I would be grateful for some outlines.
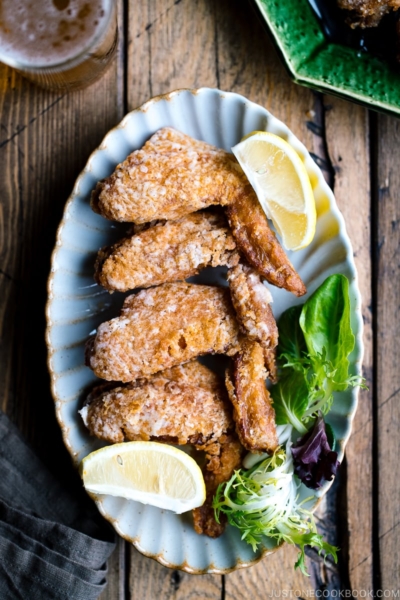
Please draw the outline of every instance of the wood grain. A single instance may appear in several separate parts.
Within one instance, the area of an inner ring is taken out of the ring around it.
[[[195,88],[203,86],[217,87],[215,40],[214,4],[207,0],[147,0],[140,2],[129,0],[129,31],[127,81],[127,88],[128,105],[131,109],[141,104],[153,96],[169,92],[179,88]]]
[[[107,564],[108,569],[107,578],[107,586],[103,593],[100,595],[98,600],[126,600],[127,595],[125,592],[127,585],[127,560],[128,544],[121,538],[118,537],[116,547]]]
[[[338,536],[342,543],[342,572],[338,587],[395,589],[399,588],[399,524],[400,520],[399,409],[400,380],[399,359],[399,256],[400,122],[390,117],[378,116],[371,165],[369,121],[365,109],[334,98],[324,98],[291,83],[267,35],[245,1],[237,0],[119,0],[120,35],[119,56],[104,77],[90,88],[66,95],[48,93],[33,86],[7,67],[0,65],[0,168],[3,182],[0,209],[0,405],[24,432],[48,467],[79,494],[80,484],[61,439],[50,396],[43,336],[47,278],[56,228],[69,193],[90,152],[98,145],[105,133],[119,121],[126,110],[138,106],[152,96],[176,89],[206,86],[237,92],[261,104],[286,123],[316,156],[333,188],[353,245],[363,303],[365,356],[364,373],[371,391],[362,393],[340,480],[318,514],[329,535]],[[297,549],[287,546],[250,568],[223,577],[215,575],[195,576],[170,570],[141,555],[121,539],[109,563],[109,585],[100,600],[152,599],[265,599],[284,591],[299,590],[303,599],[324,584],[331,590],[336,581],[321,564],[307,558],[314,578],[308,579],[293,570]],[[376,263],[371,275],[371,238],[375,244],[372,254]],[[371,204],[371,176],[374,186]],[[375,435],[377,453],[372,442]]]
[[[274,116],[284,121],[310,150],[313,143],[313,136],[307,126],[310,113],[313,109],[315,101],[313,94],[310,90],[297,86],[290,81],[269,39],[266,35],[256,17],[250,10],[246,3],[222,1],[218,3],[216,10],[217,44],[218,86],[222,89],[240,93],[270,110]],[[287,545],[273,554],[266,557],[255,566],[226,575],[226,598],[235,598],[239,588],[243,599],[258,598],[267,598],[269,593],[279,593],[283,590],[301,590],[304,597],[306,590],[311,591],[310,580],[294,569],[297,553],[296,549]]]
[[[376,478],[379,488],[379,521],[378,530],[380,561],[380,576],[377,583],[382,589],[395,590],[399,588],[400,576],[399,572],[400,556],[399,550],[400,516],[400,438],[399,434],[400,422],[400,371],[399,367],[400,355],[399,337],[400,331],[400,205],[399,201],[400,177],[400,121],[393,118],[378,116],[377,145],[378,160],[377,181],[377,251],[376,292],[377,296],[376,329],[376,351],[378,460]]]
[[[154,600],[158,598],[164,600],[220,600],[222,583],[221,576],[208,574],[195,576],[179,571],[170,569],[149,558],[144,557],[132,546],[130,550],[131,562],[129,585],[130,600]]]
[[[219,4],[206,0],[171,2],[161,0],[138,3],[131,0],[129,4],[129,32],[127,86],[128,105],[132,109],[153,95],[165,93],[177,88],[208,86],[241,93],[250,99],[261,104],[286,123],[323,164],[319,137],[310,125],[319,109],[321,100],[310,90],[297,86],[290,81],[269,39],[247,4],[239,1],[220,0]],[[226,576],[227,594],[232,593],[240,579],[244,599],[250,597],[253,578],[269,582],[271,589],[279,589],[283,582],[299,585],[304,578],[299,573],[293,574],[296,550],[288,548],[268,558],[255,567]],[[319,511],[321,523],[325,522],[326,504]],[[325,585],[328,581],[317,577],[313,584]],[[315,574],[321,569],[316,564]]]
[[[215,21],[217,45],[218,85],[221,89],[241,93],[251,100],[262,105],[276,117],[282,120],[308,148],[312,143],[312,134],[306,127],[307,116],[314,105],[314,95],[309,89],[298,86],[291,82],[268,36],[248,4],[239,0],[222,0],[216,4]]]
[[[215,23],[215,12],[213,4],[207,0],[183,0],[179,2],[168,0],[149,0],[138,3],[133,0],[129,0],[128,7],[129,23],[127,63],[127,98],[129,110],[136,107],[155,95],[166,93],[179,88],[194,88],[204,86],[217,87]],[[193,576],[180,572],[170,570],[152,560],[142,556],[132,547],[131,552],[130,591],[132,599],[161,597],[174,599],[199,598],[221,598],[222,576],[215,575]]]
[[[59,429],[55,422],[49,388],[44,340],[44,310],[50,254],[55,241],[55,234],[64,206],[75,180],[93,149],[100,143],[103,136],[122,117],[122,105],[116,94],[117,64],[116,60],[104,77],[88,89],[63,95],[47,92],[35,87],[6,67],[1,67],[1,77],[10,82],[3,100],[0,157],[0,167],[4,176],[2,193],[3,207],[1,218],[2,239],[1,258],[3,274],[0,281],[2,302],[2,368],[1,404],[36,446],[51,462],[55,454],[51,447],[55,438],[60,438]]]
[[[359,407],[354,420],[352,434],[346,450],[347,464],[347,480],[344,500],[347,514],[347,530],[343,531],[344,552],[348,561],[349,581],[351,589],[372,589],[373,579],[372,540],[372,504],[373,500],[372,477],[372,422],[373,358],[372,335],[371,260],[371,223],[369,135],[368,114],[366,110],[351,103],[328,96],[325,100],[325,120],[327,148],[334,171],[334,192],[339,207],[344,217],[348,233],[352,243],[363,307],[365,353],[363,367],[369,391],[360,391]]]
[[[312,137],[306,125],[306,115],[315,101],[310,91],[291,84],[272,46],[256,18],[246,5],[239,1],[214,3],[209,0],[171,2],[161,0],[138,3],[131,0],[129,4],[128,91],[128,104],[131,109],[147,100],[151,96],[168,92],[174,89],[207,86],[238,92],[276,112],[276,116],[284,120],[306,143],[311,141]],[[289,558],[269,557],[259,565],[250,569],[260,575],[260,580],[274,577],[273,587],[284,581],[300,581],[303,576],[293,576],[293,549],[289,549]],[[170,588],[170,576],[163,567],[152,565],[152,579],[165,594]],[[193,593],[203,594],[205,598],[216,585],[216,576],[197,578]],[[189,593],[191,577],[183,574],[178,594]],[[131,575],[136,587],[132,590],[140,589],[140,578],[132,564]],[[236,574],[229,574],[226,581],[231,594],[235,587]],[[246,569],[239,574],[241,584],[247,581]],[[251,593],[244,584],[243,598],[251,597]],[[147,69],[148,77],[143,77],[143,68]],[[249,575],[249,583],[255,576]],[[210,589],[210,581],[214,582]]]
[[[68,94],[56,94],[38,88],[7,67],[0,65],[0,107],[1,113],[0,146],[0,168],[2,175],[2,185],[0,221],[0,299],[0,358],[2,367],[0,371],[0,406],[9,415],[32,444],[48,468],[86,503],[80,480],[72,465],[69,455],[62,442],[60,429],[56,421],[46,362],[47,356],[44,342],[46,286],[56,231],[64,206],[77,176],[84,166],[89,155],[101,141],[106,132],[121,119],[123,112],[121,77],[122,56],[121,51],[101,80],[86,89]]]
[[[268,598],[291,597],[298,597],[305,598],[310,596],[314,589],[313,582],[299,571],[294,569],[294,565],[297,559],[298,551],[294,546],[285,545],[274,553],[262,559],[258,564],[246,569],[241,569],[225,576],[226,600],[236,600],[238,596],[238,590],[240,590],[240,597],[246,599],[255,599],[264,600]]]

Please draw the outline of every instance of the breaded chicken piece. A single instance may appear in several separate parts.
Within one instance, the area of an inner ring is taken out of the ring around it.
[[[92,194],[91,203],[92,209],[107,219],[137,223],[143,223],[157,219],[176,219],[214,204],[227,205],[248,191],[250,187],[246,177],[232,154],[167,127],[156,132],[141,149],[130,154],[124,162],[119,165],[111,176],[99,182]]]
[[[236,424],[236,429],[242,445],[248,450],[254,452],[272,452],[278,447],[278,440],[275,421],[275,415],[270,395],[265,385],[266,373],[262,348],[259,343],[245,338],[242,342],[240,352],[234,357],[232,370],[226,373],[226,387],[234,408],[233,416]]]
[[[167,441],[179,444],[193,444],[202,449],[207,444],[214,443],[225,433],[234,427],[231,415],[232,411],[225,388],[216,374],[196,361],[165,370],[146,379],[127,384],[110,383],[97,386],[88,397],[81,414],[91,434],[101,439],[112,443],[141,440]]]
[[[86,361],[97,376],[106,380],[128,382],[151,375],[157,372],[186,362],[200,355],[210,353],[224,353],[231,355],[237,351],[239,328],[230,298],[229,290],[216,287],[190,284],[182,282],[166,284],[146,290],[126,298],[120,316],[100,325],[94,338],[90,339],[87,344]]]
[[[251,266],[263,277],[269,282],[277,287],[284,288],[298,296],[306,294],[306,288],[300,277],[291,264],[275,235],[270,228],[266,216],[254,193],[253,193],[244,195],[226,208],[226,212],[230,226],[238,248],[243,254]]]
[[[347,11],[348,11],[347,23],[353,28],[359,27],[362,28],[376,27],[384,16],[392,10],[398,10],[400,7],[400,0],[338,0],[338,7]]]
[[[116,443],[126,441],[149,440],[162,441],[178,444],[193,444],[197,450],[205,451],[206,461],[203,471],[207,493],[205,504],[194,511],[195,531],[214,537],[220,536],[225,527],[225,522],[219,524],[215,521],[212,500],[218,485],[228,480],[235,469],[239,468],[244,450],[233,430],[232,409],[225,387],[216,374],[196,361],[193,361],[156,374],[148,378],[127,384],[108,383],[95,387],[88,397],[80,413],[91,434],[110,443]]]
[[[265,365],[268,371],[267,375],[272,382],[276,382],[277,376],[277,370],[275,356],[275,349],[278,343],[278,328],[270,305],[272,297],[269,291],[263,284],[260,277],[256,271],[247,265],[240,263],[236,266],[228,270],[227,276],[231,293],[232,302],[239,322],[243,331],[249,339],[259,342],[263,349]]]
[[[239,257],[235,242],[226,222],[224,215],[207,212],[198,212],[174,221],[164,221],[133,236],[122,240],[110,247],[101,249],[98,254],[95,269],[95,281],[109,290],[127,291],[139,287],[148,287],[184,279],[197,274],[206,266],[232,265],[237,264]]]
[[[214,538],[218,537],[223,533],[226,523],[226,518],[223,514],[220,523],[216,522],[212,505],[213,498],[216,492],[218,485],[229,480],[235,470],[240,468],[244,450],[235,433],[230,433],[222,436],[219,440],[217,444],[210,445],[206,451],[207,464],[203,471],[206,488],[206,501],[201,507],[194,509],[193,514],[195,531],[199,534],[204,534]]]

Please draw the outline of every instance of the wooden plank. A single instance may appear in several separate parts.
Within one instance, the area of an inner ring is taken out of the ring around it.
[[[371,277],[371,230],[369,137],[368,114],[366,110],[354,104],[328,96],[325,100],[326,108],[326,137],[328,153],[334,169],[334,192],[339,207],[344,217],[348,233],[352,243],[363,303],[364,337],[365,350],[363,368],[369,390],[360,392],[359,407],[354,420],[352,434],[346,450],[347,464],[347,474],[346,489],[343,497],[347,512],[347,522],[341,529],[344,534],[342,542],[344,555],[348,560],[349,582],[352,589],[372,589],[373,580],[372,539],[372,504],[373,500],[372,475],[372,399],[373,383],[372,379],[373,365]]]
[[[129,17],[127,87],[128,108],[133,109],[153,96],[181,88],[193,88],[206,85],[216,87],[217,81],[215,70],[215,41],[214,10],[211,3],[203,0],[172,2],[168,0],[149,0],[140,3],[130,0],[128,12]],[[195,598],[220,599],[222,584],[221,576],[215,575],[192,576],[185,573],[171,570],[144,556],[131,547],[130,590],[132,600],[160,598],[179,600]]]
[[[341,474],[341,484],[337,490],[331,489],[327,499],[317,512],[321,529],[331,543],[338,543],[342,547],[340,577],[328,573],[309,562],[313,577],[313,587],[327,586],[330,580],[331,590],[336,585],[343,589],[349,582],[351,589],[372,589],[372,369],[372,335],[371,302],[370,206],[368,117],[364,108],[328,97],[325,101],[328,106],[326,111],[317,104],[308,114],[308,127],[315,135],[309,148],[319,159],[320,166],[325,166],[325,177],[332,180],[337,201],[344,215],[352,242],[359,274],[359,283],[364,302],[365,346],[364,373],[371,391],[361,391],[360,408],[354,422],[354,432],[347,448],[347,468],[343,467],[345,475]],[[268,582],[268,590],[294,589],[312,583],[303,579],[301,574],[289,573],[294,562],[287,559],[289,552],[295,553],[294,549],[285,548],[277,554],[266,558],[261,564],[249,570],[249,585],[257,585],[261,581]],[[226,590],[229,596],[231,580],[234,580],[233,591],[246,576],[240,572],[227,576]],[[337,499],[346,503],[339,517],[347,520],[348,534],[344,527],[342,519],[338,528],[335,503]],[[363,526],[359,527],[361,515]],[[284,567],[285,578],[281,576]],[[356,198],[353,203],[348,198]],[[255,570],[260,572],[253,576]]]
[[[240,590],[240,598],[264,600],[268,598],[277,598],[281,597],[292,598],[296,597],[305,598],[310,597],[314,591],[313,581],[294,568],[298,553],[296,547],[285,545],[271,555],[267,556],[254,566],[226,575],[225,580],[225,600],[235,600],[239,597],[238,590]]]
[[[297,86],[290,81],[269,39],[247,4],[238,2],[220,2],[216,13],[218,49],[218,84],[221,89],[237,92],[264,106],[278,118],[285,122],[306,146],[315,153],[315,135],[307,123],[312,119],[319,100],[310,90]],[[294,570],[297,554],[296,549],[287,545],[273,554],[266,557],[259,563],[251,568],[237,571],[226,576],[226,598],[236,598],[238,588],[244,600],[256,597],[264,598],[273,593],[301,591],[300,595],[304,597],[317,587],[318,583],[315,577],[308,579],[299,572]],[[311,569],[311,562],[307,559],[308,568]]]
[[[180,88],[194,88],[202,86],[217,87],[217,78],[215,70],[215,26],[213,4],[204,0],[149,0],[141,2],[129,1],[128,90],[128,105],[131,109],[141,104],[153,96],[165,93]]]
[[[172,3],[162,0],[156,2],[136,3],[132,0],[129,4],[128,91],[128,106],[133,108],[154,95],[168,92],[178,87],[217,86],[225,90],[238,92],[265,106],[286,123],[307,146],[315,151],[315,133],[308,127],[319,101],[310,90],[296,86],[290,82],[267,36],[247,4],[237,0],[232,2],[225,0],[212,5],[205,0],[193,2],[183,1]],[[286,548],[256,566],[226,577],[226,594],[233,596],[240,582],[243,598],[250,597],[250,583],[253,579],[268,580],[270,589],[280,589],[282,582],[288,582],[292,585],[309,585],[302,576],[293,572],[296,552],[293,548]],[[148,77],[143,77],[143,70],[149,73]]]
[[[149,558],[143,556],[131,545],[131,565],[129,582],[130,600],[153,600],[158,598],[164,600],[221,600],[221,576],[208,574],[195,576],[179,571],[170,569]]]
[[[240,93],[271,111],[274,116],[282,120],[307,147],[311,146],[313,138],[312,133],[307,127],[308,114],[314,109],[315,97],[309,89],[298,86],[291,82],[267,34],[249,4],[240,0],[221,0],[216,6],[215,20],[217,56],[216,63],[217,67],[218,85],[221,89]]]
[[[107,586],[103,593],[100,595],[98,600],[126,600],[127,596],[127,584],[126,561],[126,556],[128,545],[120,536],[117,540],[117,545],[107,564],[108,569],[107,578]]]
[[[102,79],[87,89],[67,94],[57,94],[40,90],[6,67],[2,66],[1,81],[10,81],[2,95],[2,128],[0,142],[0,161],[3,178],[1,226],[3,237],[1,265],[5,274],[1,277],[2,293],[2,385],[2,406],[12,415],[19,426],[52,461],[58,458],[52,447],[54,438],[60,438],[60,433],[53,417],[53,405],[49,389],[43,333],[44,329],[44,309],[50,255],[55,239],[55,233],[66,200],[91,151],[98,145],[106,132],[122,118],[122,100],[116,96],[118,64],[116,60]],[[33,404],[32,393],[39,396]],[[47,421],[48,414],[52,423],[49,429]]]
[[[55,242],[55,233],[66,201],[77,176],[84,166],[89,155],[101,141],[106,132],[120,120],[123,114],[122,76],[122,56],[121,51],[101,80],[84,90],[67,94],[53,93],[39,89],[5,66],[0,65],[0,110],[2,115],[0,133],[0,169],[2,173],[2,202],[0,212],[1,243],[0,248],[0,359],[2,366],[0,373],[0,405],[11,417],[33,445],[38,454],[54,474],[79,494],[82,486],[62,442],[60,430],[55,418],[47,370],[44,337],[45,320],[46,284],[50,266],[50,254]],[[119,588],[119,577],[113,568],[109,579],[116,581]]]
[[[400,120],[379,115],[376,141],[378,156],[377,187],[377,237],[375,250],[377,254],[376,289],[377,298],[376,365],[377,389],[377,429],[378,441],[377,474],[379,510],[379,523],[378,527],[380,562],[380,572],[377,571],[377,585],[383,590],[397,590],[399,586],[399,567],[400,561],[399,542],[400,506],[399,502],[400,492],[400,438],[399,434],[400,420],[400,348],[399,344],[400,326],[400,259],[399,255],[400,201],[399,193],[400,185]]]

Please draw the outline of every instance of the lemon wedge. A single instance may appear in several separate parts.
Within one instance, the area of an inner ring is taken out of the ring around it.
[[[289,250],[298,250],[309,245],[315,235],[316,219],[316,213],[315,202],[310,180],[305,167],[300,157],[291,145],[279,136],[268,132],[256,131],[244,137],[240,143],[233,147],[232,151],[250,182],[267,217],[271,219],[280,237],[285,248]]]
[[[81,474],[85,488],[88,492],[123,497],[170,510],[178,514],[190,510],[203,504],[206,496],[204,480],[201,470],[197,464],[188,454],[174,447],[155,442],[143,442],[139,441],[111,445],[93,452],[83,459],[81,465]]]

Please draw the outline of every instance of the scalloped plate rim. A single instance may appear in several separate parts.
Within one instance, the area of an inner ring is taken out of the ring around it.
[[[101,143],[89,156],[85,166],[77,178],[72,191],[65,205],[63,216],[57,229],[55,246],[51,256],[51,267],[47,285],[47,293],[48,297],[45,310],[47,323],[45,336],[48,353],[47,364],[51,380],[51,390],[55,403],[56,417],[61,429],[64,443],[70,453],[76,467],[76,457],[68,436],[69,428],[65,423],[61,415],[61,407],[66,401],[59,398],[55,386],[57,378],[51,363],[52,356],[55,351],[51,342],[51,332],[53,324],[50,313],[52,302],[56,296],[51,288],[56,270],[55,265],[58,252],[62,246],[61,235],[67,219],[68,212],[74,201],[80,195],[79,188],[86,175],[90,175],[91,165],[94,158],[99,152],[107,148],[107,143],[116,132],[123,129],[134,115],[139,112],[145,112],[156,103],[163,100],[170,100],[177,96],[187,93],[197,96],[208,94],[216,94],[222,98],[226,97],[235,98],[252,108],[264,111],[265,116],[283,128],[288,136],[294,138],[309,158],[309,153],[305,147],[283,122],[278,119],[262,106],[251,101],[242,95],[232,92],[227,92],[214,88],[203,87],[195,89],[186,88],[174,90],[168,93],[155,96],[125,115],[122,120],[105,135]],[[339,226],[338,234],[346,249],[346,260],[351,267],[353,279],[350,283],[355,299],[355,315],[358,326],[355,351],[357,358],[353,363],[360,374],[364,350],[363,341],[363,321],[361,315],[361,298],[358,286],[357,274],[353,260],[351,244],[347,234],[344,219],[337,206],[333,193],[325,181],[319,168],[310,157],[318,178],[318,182],[329,199],[329,209],[333,214]],[[166,560],[161,553],[155,554],[140,546],[140,541],[132,538],[116,524],[116,519],[106,512],[101,498],[93,494],[89,494],[96,503],[100,512],[114,527],[121,536],[132,544],[144,555],[155,560],[164,566],[185,571],[192,574],[202,574],[206,573],[221,574],[229,573],[237,569],[254,565],[267,555],[271,554],[280,548],[282,543],[272,548],[261,547],[260,554],[250,561],[242,561],[229,568],[217,568],[211,564],[208,569],[199,569],[193,568],[186,564],[175,564]],[[349,424],[348,433],[340,444],[339,458],[343,457],[344,449],[350,436],[352,425],[358,402],[358,388],[353,393],[351,412],[345,416]],[[314,511],[333,482],[328,482],[315,497]]]

